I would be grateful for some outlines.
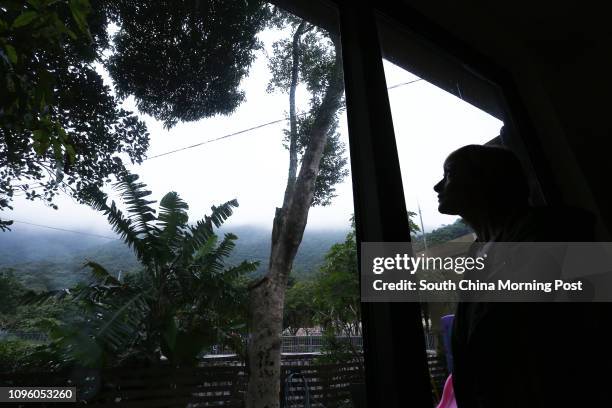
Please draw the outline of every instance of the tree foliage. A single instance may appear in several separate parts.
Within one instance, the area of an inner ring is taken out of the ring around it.
[[[438,244],[444,243],[468,234],[473,233],[473,230],[467,225],[463,219],[458,219],[450,225],[443,225],[429,232],[424,234],[428,245],[432,246]],[[413,238],[414,246],[415,250],[420,250],[424,248],[423,234]]]
[[[99,186],[124,170],[123,159],[140,164],[148,147],[148,135],[145,125],[132,113],[118,107],[120,102],[104,84],[94,65],[105,62],[114,80],[119,98],[134,94],[139,109],[163,121],[168,128],[180,120],[195,120],[204,117],[232,112],[245,98],[239,87],[260,45],[256,36],[267,20],[268,7],[260,1],[158,1],[97,0],[90,5],[89,0],[4,0],[0,12],[0,210],[10,209],[13,196],[21,194],[30,199],[41,199],[53,206],[53,197],[63,188],[78,198],[82,189],[91,184]],[[112,22],[120,27],[114,38],[114,47],[110,47],[107,29]],[[6,229],[11,221],[0,221],[0,229]]]
[[[235,333],[244,328],[246,293],[245,274],[255,271],[258,264],[244,261],[234,267],[225,262],[235,245],[236,236],[228,233],[220,240],[214,232],[232,213],[232,208],[238,205],[235,199],[212,209],[212,213],[192,225],[188,224],[188,205],[174,192],[167,193],[160,202],[157,213],[151,206],[154,202],[147,197],[151,194],[135,175],[126,173],[115,186],[120,193],[127,210],[125,216],[115,202],[108,204],[106,195],[96,188],[90,188],[85,196],[89,204],[106,215],[113,228],[134,251],[143,267],[137,274],[128,274],[122,281],[99,264],[90,261],[85,264],[92,272],[93,280],[92,284],[81,284],[72,290],[57,293],[58,297],[69,296],[82,304],[85,313],[67,324],[49,324],[47,328],[57,349],[63,351],[65,360],[96,366],[112,364],[118,359],[136,359],[140,361],[159,362],[162,354],[176,364],[194,364],[196,355],[211,345],[235,340]],[[50,298],[48,293],[41,295],[30,295],[30,302]]]
[[[309,329],[315,326],[315,319],[317,310],[313,301],[316,289],[313,281],[309,279],[292,282],[289,285],[285,297],[285,306],[283,310],[283,329],[288,331],[294,336],[299,329]]]
[[[354,218],[351,217],[351,228],[344,241],[331,246],[325,255],[325,259],[319,270],[311,280],[298,281],[289,287],[285,303],[285,328],[295,331],[300,328],[312,327],[317,324],[336,335],[340,334],[349,335],[361,335],[360,296],[356,235]],[[417,214],[409,210],[408,215],[412,234],[420,230],[412,219]]]
[[[258,0],[236,1],[217,0],[197,1],[165,1],[156,2],[142,1],[117,1],[115,11],[120,29],[114,36],[115,52],[108,61],[107,65],[120,97],[134,95],[139,110],[163,121],[166,127],[171,127],[179,121],[192,121],[218,114],[230,114],[244,99],[244,94],[239,88],[240,81],[245,77],[260,45],[256,35],[266,24],[269,12],[266,4]]]
[[[354,222],[352,220],[352,229],[347,235],[344,242],[333,245],[327,253],[324,262],[316,278],[316,292],[314,297],[317,310],[317,320],[322,326],[335,334],[352,335],[361,335],[360,295],[356,236]]]
[[[284,38],[273,43],[273,53],[269,60],[269,68],[272,75],[267,88],[269,92],[278,91],[288,93],[295,92],[295,88],[301,84],[306,88],[309,96],[309,105],[302,111],[290,109],[290,120],[295,121],[295,125],[285,130],[285,148],[290,149],[293,136],[298,161],[301,161],[312,136],[316,118],[336,68],[336,46],[327,32],[277,8],[275,8],[272,24],[283,29],[291,28],[293,34],[291,38]],[[337,132],[339,110],[334,112],[331,125],[326,129],[327,140],[319,166],[312,205],[329,205],[335,196],[335,186],[348,175],[346,149]],[[295,49],[298,62],[296,64],[297,72],[292,74]]]
[[[15,276],[14,270],[9,269],[4,270],[0,270],[0,296],[3,300],[0,306],[0,316],[7,315],[11,315],[15,313],[19,304],[20,297],[26,292],[26,288],[23,285]],[[3,317],[0,322],[0,326],[5,326]]]
[[[101,59],[101,51],[108,46],[106,30],[108,19],[108,5],[106,1],[98,1],[92,9],[88,0],[30,0],[26,1],[3,1],[0,13],[0,211],[10,207],[10,202],[17,191],[29,199],[42,199],[51,204],[59,188],[65,187],[78,197],[81,188],[91,184],[100,185],[112,174],[116,174],[124,169],[121,154],[133,162],[140,162],[148,146],[148,136],[145,125],[129,112],[118,107],[118,102],[95,69],[94,64]],[[10,222],[0,222],[0,228],[6,227]]]

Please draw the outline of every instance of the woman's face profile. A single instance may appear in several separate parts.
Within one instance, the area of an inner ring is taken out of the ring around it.
[[[434,191],[438,193],[438,212],[450,215],[463,215],[478,204],[478,197],[481,192],[475,175],[470,171],[468,159],[457,154],[451,154],[446,160],[443,167],[444,171],[444,177],[434,187]]]

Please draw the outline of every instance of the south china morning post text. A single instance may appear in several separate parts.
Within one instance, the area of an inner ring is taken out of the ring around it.
[[[448,243],[430,248],[426,251],[413,251],[410,242],[379,243],[370,242],[361,244],[361,293],[363,302],[438,302],[473,301],[501,302],[590,301],[612,301],[612,243]]]

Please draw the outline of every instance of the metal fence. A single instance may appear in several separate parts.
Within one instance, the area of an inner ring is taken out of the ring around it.
[[[321,352],[322,348],[324,345],[324,336],[282,336],[281,349],[281,353],[314,353]],[[335,338],[340,342],[350,342],[357,350],[361,350],[363,346],[362,336],[339,336]]]
[[[26,340],[36,342],[47,342],[49,339],[45,333],[41,332],[33,332],[17,330],[11,330],[11,331],[0,329],[0,341],[3,341],[15,339]]]
[[[281,353],[289,354],[294,353],[320,353],[324,344],[323,336],[319,335],[310,335],[308,336],[281,336]],[[340,336],[335,338],[339,341],[349,341],[357,350],[361,350],[363,345],[361,336]],[[219,346],[213,346],[208,355],[225,355],[234,354],[234,352],[231,348]]]
[[[320,352],[324,344],[323,335],[293,336],[287,335],[281,337],[281,353],[316,353]],[[45,342],[49,340],[45,333],[37,332],[14,331],[0,330],[0,341],[15,338],[37,342]],[[362,336],[338,336],[337,341],[349,341],[357,350],[361,350],[363,346]],[[426,332],[425,336],[426,350],[437,350],[438,339],[435,334]],[[207,354],[214,355],[219,355],[234,354],[230,347],[213,346]]]

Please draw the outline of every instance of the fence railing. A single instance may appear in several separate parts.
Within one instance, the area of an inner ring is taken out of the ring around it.
[[[281,353],[316,353],[321,352],[324,344],[324,337],[320,335],[294,336],[287,336],[281,336]],[[425,342],[427,350],[434,351],[438,349],[438,338],[436,334],[425,332]],[[339,336],[335,338],[340,341],[349,341],[358,350],[362,350],[363,346],[363,341],[361,336]],[[215,346],[206,354],[211,355],[219,355],[234,354],[234,352],[230,347]]]
[[[281,336],[281,353],[313,353],[320,352],[324,343],[323,336],[319,335],[310,335],[306,336]],[[15,338],[38,342],[45,342],[49,340],[48,336],[44,333],[40,332],[14,331],[0,330],[0,341]],[[361,350],[363,346],[362,336],[340,336],[336,338],[341,341],[349,341],[357,350]],[[425,333],[426,350],[437,350],[438,340],[436,335],[432,333]],[[233,350],[226,346],[222,346],[216,345],[207,354],[213,355],[234,354]]]
[[[312,335],[308,336],[281,336],[281,353],[320,353],[324,344],[323,336],[319,335]],[[349,342],[358,350],[362,350],[363,344],[361,336],[339,336],[335,338],[339,341],[345,341]],[[234,351],[229,347],[215,346],[206,354],[211,355],[219,355],[234,354]]]
[[[224,357],[215,360],[227,360],[222,364],[202,364],[196,367],[174,368],[168,365],[144,368],[123,368],[92,371],[76,376],[72,372],[0,375],[0,386],[77,386],[77,395],[87,400],[69,406],[141,408],[182,407],[192,408],[209,406],[243,407],[248,378],[246,367],[240,362]],[[312,355],[292,356],[283,357],[281,365],[281,384],[287,385],[289,403],[286,407],[303,406],[305,391],[304,382],[298,381],[298,376],[287,377],[292,373],[299,373],[299,377],[307,379],[309,394],[314,407],[338,408],[350,402],[350,384],[363,383],[363,371],[359,362],[351,361],[335,364],[318,364]]]
[[[33,341],[38,342],[45,342],[49,340],[48,335],[42,332],[37,332],[17,330],[6,330],[0,329],[0,341],[4,340],[17,339]]]
[[[248,376],[245,364],[234,357],[217,357],[200,363],[197,367],[174,368],[167,364],[148,368],[126,368],[30,374],[16,373],[0,375],[0,386],[77,386],[77,395],[88,402],[70,403],[70,407],[80,406],[140,408],[185,407],[190,408],[212,406],[235,408],[242,407],[247,386]],[[351,389],[364,383],[363,367],[358,360],[332,364],[318,364],[314,354],[299,355],[283,355],[281,362],[281,383],[286,393],[281,396],[286,408],[303,406],[307,386],[312,407],[338,408],[351,406]],[[446,368],[443,358],[428,352],[428,361],[436,396],[440,394],[446,375]],[[42,405],[31,404],[37,408]]]

